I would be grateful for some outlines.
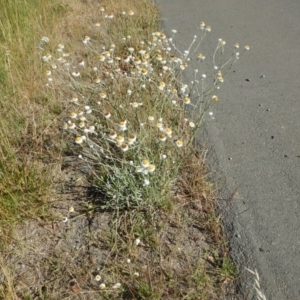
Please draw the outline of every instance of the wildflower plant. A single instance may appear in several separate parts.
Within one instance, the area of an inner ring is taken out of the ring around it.
[[[227,49],[232,47],[222,40],[216,41],[216,52],[208,53],[200,46],[211,30],[205,23],[200,24],[198,37],[192,37],[192,45],[177,50],[176,29],[169,37],[156,30],[159,17],[152,1],[79,1],[28,1],[22,6],[12,0],[0,12],[3,16],[4,42],[3,70],[8,71],[4,73],[3,107],[1,123],[2,151],[1,168],[3,172],[1,201],[2,251],[0,257],[1,299],[43,297],[61,298],[134,299],[161,299],[167,296],[171,299],[218,299],[228,273],[222,269],[228,254],[215,212],[212,185],[205,180],[205,166],[194,150],[194,137],[201,126],[207,112],[208,120],[212,120],[210,106],[223,100],[219,91],[231,66],[238,58],[241,47],[235,44],[231,57]],[[208,250],[203,241],[218,241],[217,252],[213,243]],[[216,258],[212,264],[207,265],[206,258],[209,253]],[[189,82],[184,75],[186,71],[194,76]],[[27,220],[15,227],[22,220]]]
[[[212,74],[200,74],[205,55],[198,52],[202,42],[212,29],[201,21],[199,29],[199,37],[195,35],[187,50],[181,52],[174,43],[176,29],[170,39],[162,32],[155,32],[146,40],[137,40],[131,36],[122,36],[119,41],[108,42],[104,45],[97,31],[99,23],[95,24],[93,35],[84,35],[78,45],[78,49],[67,49],[62,43],[56,46],[57,51],[51,55],[43,55],[41,59],[45,65],[45,78],[48,88],[63,94],[66,117],[62,126],[70,142],[70,147],[89,167],[92,183],[99,195],[98,204],[104,209],[127,209],[152,205],[158,207],[165,206],[183,161],[193,150],[194,137],[201,126],[205,115],[212,103],[218,101],[217,94],[227,72],[240,57],[236,44],[230,57],[224,60],[224,49],[226,42],[220,39],[213,54],[213,62]],[[102,22],[108,28],[115,19],[125,23],[135,16],[133,11],[125,12],[116,16],[107,15],[103,10],[101,14]],[[184,83],[182,74],[189,66],[190,60],[194,55],[198,58],[198,69],[192,69],[193,79],[190,83]]]

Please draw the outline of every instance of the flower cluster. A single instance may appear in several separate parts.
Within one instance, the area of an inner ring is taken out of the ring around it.
[[[223,65],[217,62],[218,54],[223,55],[223,49],[227,43],[220,38],[212,59],[215,71],[213,83],[209,86],[209,76],[200,73],[197,69],[193,70],[194,78],[190,84],[181,82],[179,74],[190,67],[190,57],[197,51],[203,38],[211,31],[211,27],[201,21],[200,26],[200,38],[194,36],[191,45],[181,52],[173,42],[177,31],[173,30],[173,36],[169,38],[162,32],[154,32],[147,41],[136,41],[130,36],[124,36],[120,40],[105,45],[92,34],[83,36],[79,48],[68,51],[63,44],[57,44],[55,52],[41,56],[45,66],[46,85],[50,88],[58,89],[57,84],[63,82],[67,88],[61,92],[67,109],[66,117],[63,126],[69,137],[80,157],[90,165],[108,197],[115,199],[118,206],[128,205],[128,198],[135,203],[149,196],[147,187],[153,182],[158,191],[175,176],[181,161],[189,153],[195,135],[202,123],[204,116],[212,102],[218,102],[218,96],[213,95],[224,81],[224,75],[236,60],[240,53],[236,52],[226,61],[222,58]],[[116,194],[113,189],[116,183],[130,185],[125,192]],[[104,7],[100,10],[104,23],[116,17],[106,14]],[[131,11],[121,13],[121,18],[132,18],[135,14]],[[197,57],[200,65],[205,59],[205,54],[199,53]],[[102,165],[101,172],[107,174],[98,174],[97,165]],[[157,178],[157,169],[163,174],[162,178]],[[102,25],[95,22],[95,31]],[[43,38],[43,43],[48,43],[49,39]],[[240,46],[235,43],[235,52]],[[246,45],[245,50],[250,48]]]

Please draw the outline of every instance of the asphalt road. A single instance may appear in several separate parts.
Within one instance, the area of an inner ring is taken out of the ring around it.
[[[229,48],[237,41],[242,45],[250,44],[251,49],[240,61],[228,75],[218,95],[220,100],[212,109],[215,119],[206,123],[206,132],[208,137],[207,146],[212,147],[210,156],[213,156],[212,171],[221,191],[228,192],[238,189],[231,202],[230,213],[226,214],[226,226],[233,255],[237,261],[241,270],[245,267],[256,268],[260,274],[262,289],[269,300],[300,300],[300,119],[300,1],[292,0],[279,1],[273,0],[157,0],[157,4],[161,11],[163,20],[162,24],[167,34],[172,29],[178,29],[177,40],[181,49],[185,48],[195,36],[200,20],[213,27],[204,48],[205,54],[209,57],[219,38],[225,39]],[[245,286],[250,283],[244,282]]]

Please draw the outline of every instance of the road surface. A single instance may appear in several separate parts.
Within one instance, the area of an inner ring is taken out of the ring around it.
[[[212,146],[211,154],[214,155],[212,170],[220,190],[230,192],[238,189],[231,202],[230,213],[226,214],[226,226],[233,255],[242,271],[243,267],[256,268],[260,274],[262,289],[269,300],[300,300],[300,120],[300,1],[292,0],[279,1],[274,0],[156,0],[162,15],[164,28],[167,34],[172,28],[179,31],[176,38],[181,49],[185,48],[196,34],[199,23],[203,21],[213,27],[203,51],[212,51],[219,38],[226,40],[229,49],[236,41],[243,45],[249,44],[251,48],[227,77],[218,95],[220,100],[212,109],[215,119],[206,123],[206,129],[208,140],[208,147]],[[248,287],[246,280],[243,285]]]

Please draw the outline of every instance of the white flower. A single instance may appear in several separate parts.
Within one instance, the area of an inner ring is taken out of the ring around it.
[[[204,60],[205,58],[205,56],[201,53],[199,53],[198,56],[199,59]]]
[[[151,182],[147,179],[144,179],[144,182],[143,186],[148,186],[150,183]]]
[[[188,86],[187,84],[184,84],[180,89],[181,92],[184,93],[185,93],[186,90]]]
[[[118,144],[122,144],[124,141],[125,140],[123,136],[119,135],[118,137],[117,135],[117,142]]]
[[[95,133],[95,126],[89,126],[83,130],[86,132],[87,133]]]
[[[77,113],[73,112],[71,112],[70,117],[74,119],[78,118],[77,117]]]
[[[148,72],[147,69],[143,68],[141,70],[141,74],[143,75],[147,75]]]
[[[76,127],[75,123],[69,122],[68,123],[68,128],[71,129],[77,128]]]
[[[150,164],[147,169],[147,170],[149,173],[153,173],[155,170],[156,169],[155,165],[151,164]]]
[[[94,280],[96,281],[100,281],[102,279],[101,274],[100,276],[99,274],[95,276]]]
[[[150,164],[149,160],[146,159],[142,161],[141,165],[143,168],[147,168]]]
[[[139,108],[138,107],[143,105],[143,103],[139,102],[134,102],[129,104],[131,105],[135,108]]]
[[[208,32],[211,32],[211,27],[209,26],[205,26],[205,30]]]
[[[120,130],[124,131],[127,130],[127,125],[126,127],[127,121],[126,119],[122,119],[119,123],[119,126]]]
[[[80,72],[76,71],[78,72],[73,72],[71,73],[73,77],[79,77],[80,76]]]
[[[166,83],[162,81],[161,83],[160,81],[160,84],[158,88],[159,88],[159,90],[163,91],[163,89],[164,89],[166,84],[164,84]]]
[[[87,138],[84,136],[78,136],[80,137],[76,137],[75,142],[76,144],[80,144]]]
[[[85,36],[83,40],[83,43],[86,44],[90,41],[90,37],[89,36]]]
[[[106,287],[105,283],[101,283],[103,284],[99,284],[101,285],[99,286],[101,290],[104,290]]]
[[[141,166],[137,166],[136,168],[136,172],[140,173],[141,171],[142,173],[143,169]]]
[[[46,54],[46,55],[42,57],[42,60],[45,62],[49,62],[47,61],[51,60],[52,56],[50,54]]]
[[[114,284],[112,288],[115,289],[117,289],[121,287],[121,283],[117,283],[115,284]]]
[[[135,241],[135,245],[138,246],[141,242],[141,241],[138,237]]]
[[[101,62],[105,61],[106,57],[103,55],[101,53],[98,57],[99,61],[101,61]]]
[[[127,144],[122,144],[121,146],[121,150],[124,152],[126,152],[129,148]]]
[[[183,142],[181,140],[177,140],[176,143],[177,147],[179,147],[179,148],[183,146]]]
[[[117,133],[115,131],[111,131],[109,134],[109,138],[113,140],[117,138]]]
[[[111,115],[110,112],[106,112],[104,115],[105,118],[108,119],[112,116]]]
[[[166,141],[166,135],[162,133],[161,135],[160,133],[159,140],[163,142]]]
[[[101,92],[100,95],[101,98],[104,99],[108,96],[107,95],[105,92]]]
[[[130,134],[128,138],[128,144],[131,145],[136,141],[136,135],[132,134]]]
[[[191,102],[189,97],[185,97],[184,102],[186,104],[190,104],[190,102]]]
[[[173,137],[172,136],[172,129],[170,128],[166,128],[164,131],[169,138]]]
[[[217,96],[215,95],[213,95],[212,98],[213,101],[217,102],[219,100]]]
[[[163,124],[160,122],[159,121],[156,125],[159,130],[162,131],[163,131],[164,127],[163,129]]]

